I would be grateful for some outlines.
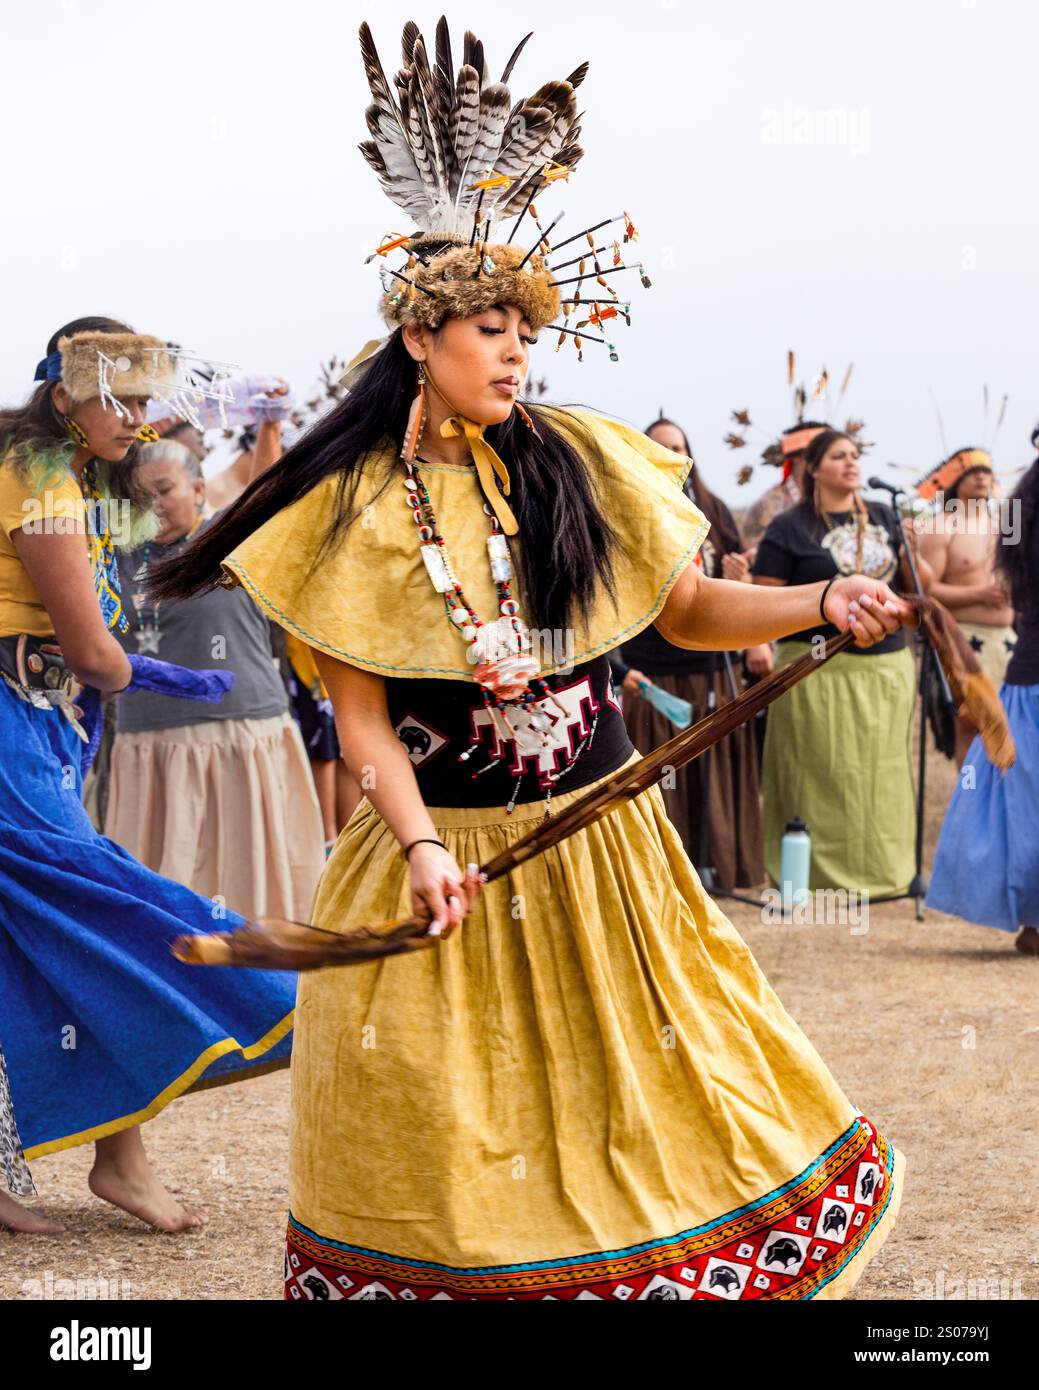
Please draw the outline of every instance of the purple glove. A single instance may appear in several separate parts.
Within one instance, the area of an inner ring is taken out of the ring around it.
[[[218,703],[233,686],[235,679],[233,672],[213,669],[195,670],[133,652],[127,656],[134,675],[124,691],[145,690],[173,697],[209,703]]]
[[[127,655],[133,674],[129,684],[121,694],[138,689],[173,697],[208,703],[218,703],[233,688],[235,677],[233,672],[213,669],[195,670],[135,653]],[[84,778],[95,758],[101,741],[103,723],[100,694],[96,689],[86,688],[76,702],[82,711],[81,723],[88,739],[81,756],[81,773]]]

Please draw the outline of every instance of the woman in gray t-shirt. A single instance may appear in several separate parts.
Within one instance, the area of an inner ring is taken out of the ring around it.
[[[235,685],[220,704],[207,706],[144,692],[119,696],[104,832],[149,867],[247,915],[306,919],[324,860],[322,823],[306,753],[272,655],[267,621],[242,589],[217,589],[188,601],[152,603],[143,591],[149,564],[172,555],[210,521],[203,518],[204,486],[198,461],[184,445],[162,441],[142,448],[136,476],[152,499],[160,527],[156,538],[135,551],[120,552],[120,580],[130,628],[120,639],[125,647],[191,668],[229,669],[235,676]]]

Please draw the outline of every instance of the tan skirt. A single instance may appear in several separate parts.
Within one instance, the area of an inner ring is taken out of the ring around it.
[[[288,713],[260,719],[215,720],[162,730],[118,733],[114,742],[105,834],[150,868],[246,916],[276,915],[307,921],[317,883],[324,866],[323,825],[308,760],[297,727]]]
[[[977,657],[982,670],[992,681],[997,691],[1004,682],[1006,673],[1016,642],[1016,632],[1012,626],[996,627],[958,620],[961,630]]]

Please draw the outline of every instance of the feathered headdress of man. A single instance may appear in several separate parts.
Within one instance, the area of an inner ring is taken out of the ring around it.
[[[835,404],[831,405],[831,376],[825,365],[810,386],[796,380],[795,353],[790,349],[787,354],[787,381],[792,393],[792,403],[797,423],[777,434],[769,432],[761,442],[761,463],[782,467],[784,480],[790,475],[792,460],[804,451],[815,437],[828,428],[841,428],[830,419],[832,411],[840,407],[851,380],[853,364],[849,365],[841,381]],[[733,450],[743,449],[754,442],[750,433],[755,427],[747,408],[731,412],[731,419],[736,427],[724,437],[724,442]],[[849,417],[842,430],[863,449],[871,447],[860,439],[866,422]],[[736,477],[739,484],[746,484],[753,475],[754,464],[743,464]],[[805,412],[810,407],[813,416],[822,415],[823,423],[816,419],[805,420]]]
[[[417,25],[409,21],[402,36],[403,66],[388,82],[367,23],[360,25],[360,45],[373,100],[366,113],[370,137],[359,146],[389,197],[412,217],[417,229],[409,234],[388,233],[367,259],[382,261],[382,313],[389,325],[420,323],[435,327],[450,316],[465,317],[501,302],[519,306],[535,331],[551,326],[560,329],[559,347],[570,336],[579,350],[585,340],[607,344],[613,361],[617,354],[605,328],[610,319],[630,319],[629,308],[606,277],[626,267],[620,247],[638,235],[625,211],[553,245],[549,238],[563,213],[543,228],[534,200],[556,183],[565,183],[583,155],[576,92],[588,72],[584,62],[565,79],[548,81],[527,98],[514,99],[507,84],[531,33],[516,46],[498,82],[490,80],[483,44],[470,31],[465,34],[462,62],[455,73],[447,19],[438,21],[433,65]],[[548,257],[568,245],[586,240],[582,253],[549,266]],[[528,215],[538,230],[537,240],[528,248],[515,236]],[[392,268],[387,258],[398,250],[407,258]],[[623,222],[621,235],[612,237],[603,229]],[[636,263],[645,286],[650,285],[641,264]]]

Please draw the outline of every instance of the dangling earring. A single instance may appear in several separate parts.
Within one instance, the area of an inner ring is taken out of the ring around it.
[[[541,437],[532,418],[519,399],[515,400],[515,408],[520,417],[536,438],[540,441]]]
[[[64,415],[63,418],[66,430],[72,440],[80,447],[85,448],[89,448],[89,442],[85,433],[80,425],[69,415]]]
[[[422,437],[426,420],[426,395],[425,391],[426,377],[423,364],[419,362],[417,375],[418,391],[412,403],[400,456],[405,463],[411,463],[414,459]]]
[[[135,437],[138,442],[145,443],[153,443],[159,441],[159,434],[152,425],[144,424],[137,432]]]

